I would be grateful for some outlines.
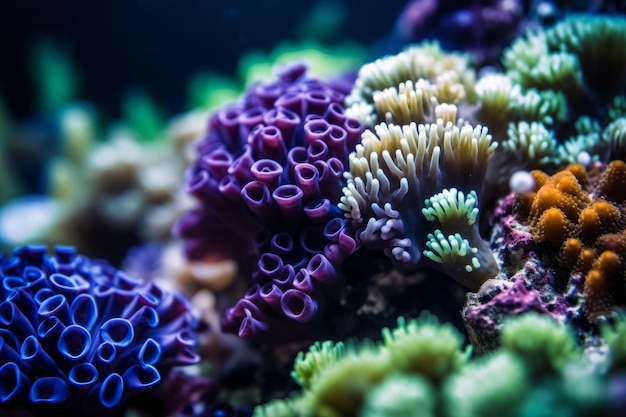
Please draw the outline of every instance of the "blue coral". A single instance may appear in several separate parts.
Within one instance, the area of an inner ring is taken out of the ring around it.
[[[323,306],[321,300],[332,299],[332,292],[340,282],[336,268],[359,244],[347,231],[346,222],[337,206],[345,181],[343,176],[349,153],[360,139],[361,123],[346,116],[342,104],[347,90],[340,83],[326,82],[308,76],[304,65],[292,64],[280,73],[276,82],[254,84],[239,101],[225,106],[210,117],[206,136],[197,143],[198,159],[188,172],[188,191],[199,200],[198,207],[187,213],[177,224],[174,232],[184,238],[187,255],[196,259],[218,255],[239,260],[244,271],[250,271],[252,286],[245,296],[225,314],[222,328],[248,338],[277,340],[282,336],[294,337],[292,330],[302,330],[304,324],[315,320]]]
[[[164,291],[154,283],[136,280],[104,261],[92,260],[77,253],[73,247],[56,246],[50,255],[42,244],[16,248],[11,257],[0,255],[0,364],[0,408],[54,409],[77,410],[121,408],[133,395],[157,385],[176,366],[195,363],[200,359],[195,352],[194,319],[186,301],[177,294]]]

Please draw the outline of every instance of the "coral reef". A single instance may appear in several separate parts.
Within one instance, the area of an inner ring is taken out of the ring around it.
[[[620,311],[626,304],[624,296],[624,247],[623,192],[616,190],[623,186],[626,167],[623,161],[614,161],[609,164],[595,163],[588,166],[573,165],[550,176],[540,171],[531,171],[535,187],[528,193],[512,195],[502,201],[495,214],[499,224],[493,240],[500,242],[498,256],[503,274],[471,297],[463,311],[470,330],[470,340],[482,350],[489,348],[503,317],[531,310],[547,314],[562,322],[567,322],[581,332]]]
[[[88,105],[59,106],[59,97],[71,95],[72,85],[59,84],[59,92],[48,91],[42,140],[15,129],[0,110],[1,186],[19,172],[9,165],[21,151],[47,170],[49,189],[11,200],[0,212],[0,245],[16,248],[11,256],[0,256],[0,416],[64,414],[120,417],[299,416],[308,417],[375,416],[488,417],[625,415],[626,353],[626,83],[624,76],[625,17],[563,15],[565,10],[592,7],[587,1],[574,6],[553,2],[488,1],[460,5],[424,0],[409,2],[395,30],[407,39],[448,32],[362,64],[365,48],[336,53],[317,44],[280,44],[269,55],[252,53],[241,59],[240,79],[201,76],[192,83],[193,109],[169,120],[147,94],[137,90],[122,100],[123,120],[106,130],[98,126],[96,110]],[[42,167],[24,166],[30,185],[42,176]],[[19,186],[0,190],[3,201],[20,193]],[[310,62],[291,60],[305,45]],[[4,141],[5,131],[28,139]],[[619,6],[600,1],[602,11]]]

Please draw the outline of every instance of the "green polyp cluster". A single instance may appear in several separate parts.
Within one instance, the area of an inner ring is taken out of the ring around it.
[[[479,213],[477,193],[473,190],[466,194],[454,188],[442,191],[425,200],[424,207],[422,213],[435,230],[427,235],[426,248],[423,253],[426,257],[442,266],[446,273],[467,287],[474,289],[478,289],[482,283],[496,275],[498,270],[495,258],[485,242],[481,238],[476,221]]]
[[[623,347],[626,333],[625,317],[618,317],[616,323],[602,328],[608,354],[602,357],[594,356],[581,348],[571,331],[551,318],[537,313],[527,313],[507,319],[497,348],[480,356],[471,356],[471,350],[464,346],[462,335],[449,324],[441,323],[433,316],[426,313],[416,319],[399,318],[397,327],[382,329],[382,342],[375,344],[368,340],[362,343],[352,342],[351,348],[327,362],[302,390],[283,400],[275,400],[254,410],[254,417],[268,417],[272,415],[283,417],[419,417],[522,417],[549,416],[590,417],[600,415],[613,415],[616,398],[609,392],[613,376],[618,379],[626,361]],[[324,342],[315,344],[309,352],[332,351],[337,343]],[[299,355],[296,364],[303,358]]]

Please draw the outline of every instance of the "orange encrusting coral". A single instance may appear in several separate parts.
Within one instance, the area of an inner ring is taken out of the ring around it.
[[[622,161],[614,161],[606,166],[598,164],[586,168],[581,165],[572,165],[550,176],[540,171],[531,171],[536,185],[533,192],[517,196],[517,212],[527,216],[527,224],[536,242],[542,242],[554,251],[553,255],[559,268],[569,272],[570,277],[579,276],[584,277],[582,288],[583,311],[588,320],[596,323],[600,317],[609,315],[618,308],[626,306],[626,164]]]
[[[600,317],[610,315],[616,303],[615,295],[621,288],[611,288],[616,287],[614,277],[620,276],[621,261],[618,255],[611,251],[604,251],[593,263],[592,269],[586,274],[583,295],[585,299],[584,310],[586,315],[590,320],[595,321]]]
[[[535,227],[534,238],[538,241],[546,241],[551,243],[556,246],[560,246],[568,236],[569,232],[573,228],[573,224],[564,214],[559,208],[554,207],[550,207],[542,213],[540,218]]]
[[[604,172],[598,183],[595,193],[604,197],[611,202],[622,203],[626,200],[626,162],[619,160],[612,161]]]
[[[563,243],[562,247],[557,259],[562,266],[570,269],[574,267],[577,261],[582,250],[582,244],[579,239],[573,238],[569,238]]]
[[[535,192],[531,199],[525,199],[530,204],[529,213],[529,223],[534,236],[537,241],[546,241],[560,247],[567,238],[576,236],[575,230],[581,213],[591,202],[589,195],[582,187],[573,171],[579,169],[575,165],[550,177],[540,171],[532,171],[531,174],[535,180]],[[557,214],[556,209],[562,214]]]

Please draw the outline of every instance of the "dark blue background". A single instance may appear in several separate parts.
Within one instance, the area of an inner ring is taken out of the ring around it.
[[[143,87],[169,112],[183,111],[189,77],[200,69],[211,69],[233,75],[239,57],[248,50],[260,48],[270,50],[277,41],[294,39],[298,23],[315,3],[283,0],[232,0],[226,1],[190,0],[14,0],[1,2],[0,11],[0,90],[15,118],[28,117],[33,110],[33,92],[28,64],[28,46],[39,39],[51,38],[60,42],[67,50],[80,71],[80,98],[94,102],[99,108],[113,116],[119,112],[120,96],[131,87]],[[348,18],[336,39],[353,39],[365,44],[370,44],[388,35],[406,0],[371,1],[343,0]]]

